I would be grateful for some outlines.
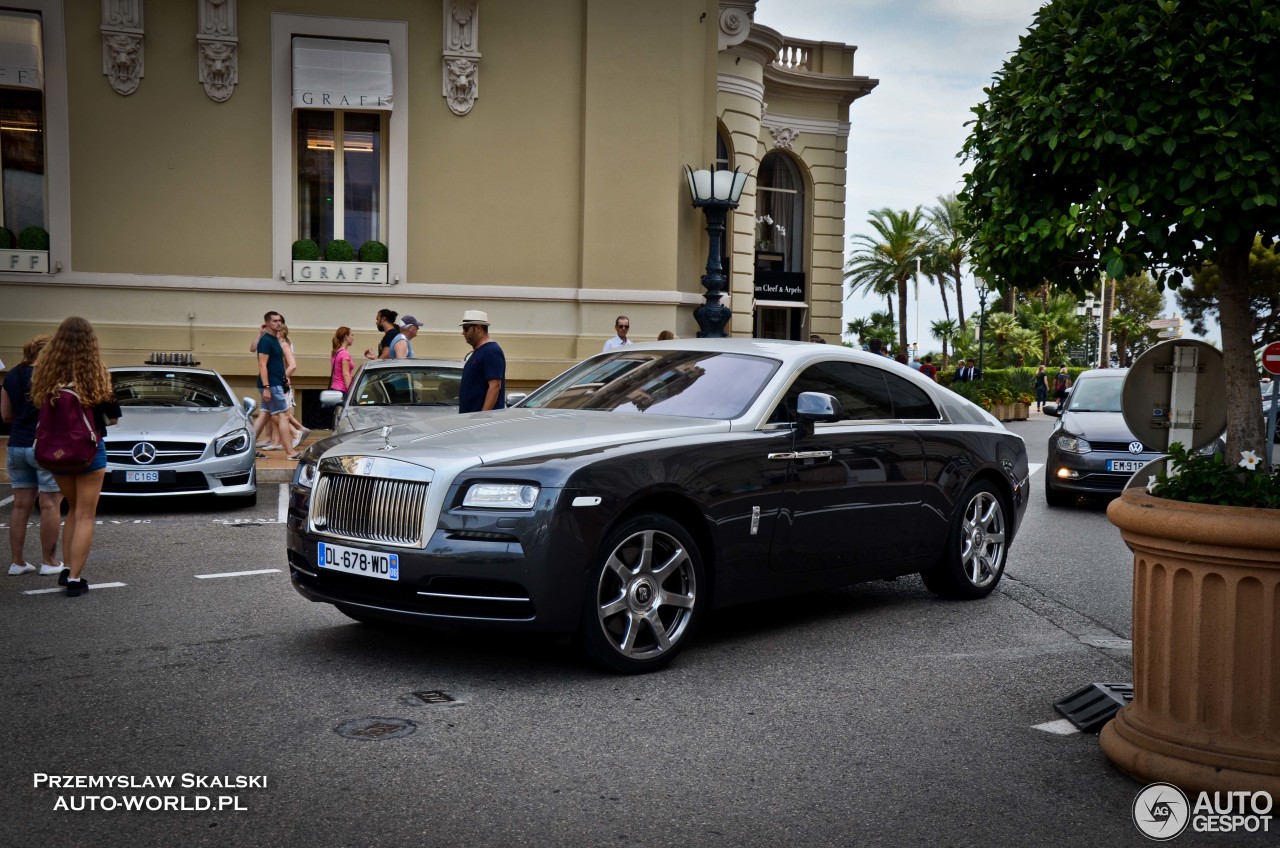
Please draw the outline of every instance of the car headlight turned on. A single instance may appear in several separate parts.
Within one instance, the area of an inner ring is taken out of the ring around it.
[[[1057,443],[1058,449],[1070,453],[1084,454],[1091,451],[1091,446],[1086,440],[1077,436],[1066,434],[1058,436]]]
[[[537,485],[521,483],[494,483],[474,483],[467,490],[462,503],[463,507],[498,509],[533,509],[540,490]]]
[[[240,429],[219,438],[215,442],[215,456],[222,457],[243,453],[249,449],[251,441],[249,432],[244,429]]]
[[[309,489],[313,488],[318,475],[318,465],[315,457],[305,454],[298,462],[292,480],[292,486]]]

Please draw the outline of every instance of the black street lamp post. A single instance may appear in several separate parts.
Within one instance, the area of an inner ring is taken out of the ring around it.
[[[980,306],[980,311],[978,371],[979,375],[985,375],[984,366],[984,347],[985,325],[985,305],[989,290],[984,281],[978,281],[977,290],[977,294]]]
[[[694,316],[699,328],[698,338],[726,338],[725,328],[732,316],[731,310],[719,301],[726,293],[726,278],[721,261],[722,244],[725,234],[728,211],[737,207],[748,175],[738,170],[693,170],[686,165],[687,178],[693,207],[701,208],[706,218],[706,228],[710,241],[706,272],[700,280],[706,290],[704,297],[706,302],[695,310]]]

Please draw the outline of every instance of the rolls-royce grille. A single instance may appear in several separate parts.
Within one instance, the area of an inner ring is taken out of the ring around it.
[[[354,539],[392,544],[413,545],[421,541],[428,484],[424,482],[340,474],[322,474],[316,484],[311,503],[311,524],[319,532]]]

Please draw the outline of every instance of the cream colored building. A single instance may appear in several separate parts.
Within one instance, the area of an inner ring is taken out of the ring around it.
[[[374,313],[385,306],[426,323],[414,345],[417,356],[459,359],[467,350],[457,327],[463,309],[486,309],[508,358],[512,387],[534,385],[601,348],[620,312],[631,316],[633,340],[653,339],[662,329],[693,337],[708,249],[704,217],[690,203],[683,167],[719,164],[751,173],[726,246],[733,335],[839,339],[849,105],[877,84],[853,73],[853,46],[788,39],[752,18],[755,3],[706,0],[369,0],[358,4],[328,0],[2,0],[0,12],[0,171],[4,224],[16,237],[32,226],[48,231],[48,252],[22,245],[0,251],[0,359],[13,364],[25,339],[79,313],[97,326],[110,365],[140,363],[153,351],[186,352],[244,387],[255,371],[248,347],[265,310],[283,312],[299,353],[303,387],[327,386],[331,335],[340,324],[356,329],[356,352],[377,344]],[[294,241],[385,243],[386,262],[294,262]]]

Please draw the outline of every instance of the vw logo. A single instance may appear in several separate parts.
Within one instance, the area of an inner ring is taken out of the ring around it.
[[[1144,446],[1142,442],[1138,441],[1131,441],[1128,446],[1128,450],[1133,454],[1141,454],[1144,450]]]
[[[153,445],[147,442],[140,442],[134,446],[131,451],[131,455],[134,461],[138,464],[149,464],[156,458],[156,450]]]

